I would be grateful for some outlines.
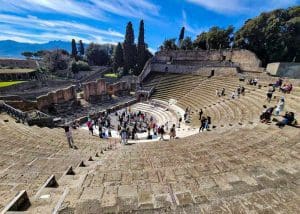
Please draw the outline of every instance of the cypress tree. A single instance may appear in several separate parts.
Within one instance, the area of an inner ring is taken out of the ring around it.
[[[114,53],[114,54],[113,62],[114,68],[115,73],[119,67],[123,67],[124,62],[123,59],[123,49],[121,43],[119,42],[115,48]]]
[[[146,45],[144,41],[144,21],[142,20],[140,21],[139,32],[138,40],[137,51],[137,69],[135,73],[137,75],[141,72],[147,59],[146,52]]]
[[[72,46],[71,49],[72,49],[71,52],[71,56],[74,58],[78,57],[77,56],[77,49],[75,39],[72,39],[71,46]]]
[[[80,40],[79,43],[79,52],[82,57],[84,54],[84,50],[85,52],[84,47],[82,40]]]
[[[136,61],[135,63],[136,53],[136,47],[134,43],[134,34],[133,27],[131,22],[130,22],[127,24],[125,37],[124,44],[124,74],[128,74],[128,73],[130,69],[134,69],[135,67]]]
[[[184,38],[185,28],[186,27],[182,27],[180,33],[178,41],[178,46],[180,49],[181,45],[181,44]]]

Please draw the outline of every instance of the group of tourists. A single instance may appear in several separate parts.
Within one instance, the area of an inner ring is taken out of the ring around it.
[[[199,111],[199,119],[200,123],[199,132],[201,132],[205,131],[209,129],[209,125],[211,125],[211,117],[209,116],[205,116],[203,115],[203,111],[201,108]]]
[[[252,79],[254,78],[250,78],[247,83],[250,85],[252,85],[256,86],[258,83],[258,79],[256,78]]]
[[[233,99],[241,97],[239,96],[242,95],[244,96],[245,94],[245,87],[240,85],[231,93],[230,98]]]
[[[272,115],[277,116],[278,116],[284,111],[285,105],[285,97],[281,96],[277,102],[277,104],[268,108],[265,104],[264,109],[260,116],[260,121],[263,123],[269,123],[271,120]],[[270,87],[267,92],[267,100],[269,104],[273,98],[273,94],[276,90],[277,87],[281,93],[289,93],[291,92],[293,87],[291,83],[287,83],[283,84],[283,81],[280,77],[276,82],[269,85]],[[275,124],[281,128],[285,126],[286,125],[296,125],[297,123],[294,112],[286,112],[282,120]]]
[[[225,96],[225,88],[220,89],[222,90],[216,89],[216,96],[218,97]]]

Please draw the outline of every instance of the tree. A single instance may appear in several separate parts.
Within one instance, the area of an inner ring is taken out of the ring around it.
[[[34,52],[29,52],[28,51],[20,53],[27,59],[28,59],[32,58],[34,54],[32,53]]]
[[[191,37],[187,37],[181,42],[181,46],[180,49],[185,50],[193,50],[193,43]]]
[[[77,49],[75,39],[72,39],[71,46],[71,55],[73,58],[77,58]]]
[[[79,52],[81,56],[84,56],[84,51],[85,53],[84,46],[82,40],[80,40],[79,43]]]
[[[194,48],[199,48],[205,50],[207,49],[207,32],[202,32],[201,34],[197,36],[198,37],[194,40],[193,44]]]
[[[91,43],[88,47],[86,51],[87,58],[90,65],[95,65],[100,66],[107,65],[109,62],[109,57],[107,51],[104,46],[98,45],[100,44]]]
[[[234,30],[233,26],[228,26],[228,28],[227,29],[223,29],[219,27],[215,26],[211,28],[210,28],[208,32],[203,32],[199,35],[197,37],[195,41],[194,42],[194,47],[197,47],[203,49],[219,49],[230,48],[230,46],[233,41],[233,30]]]
[[[159,48],[162,50],[174,50],[178,49],[176,43],[176,38],[172,38],[174,39],[166,39],[163,43],[163,45]]]
[[[136,46],[134,42],[134,34],[133,27],[131,22],[127,23],[125,38],[123,46],[124,50],[124,74],[127,74],[131,68],[133,71],[135,68],[136,60]]]
[[[267,13],[262,13],[258,16],[252,19],[247,20],[243,26],[236,32],[235,39],[234,43],[235,47],[247,49],[252,51],[262,60],[263,66],[270,62],[279,61],[292,61],[296,56],[296,61],[300,62],[300,37],[299,39],[300,31],[300,7],[297,6],[292,8],[275,10]]]
[[[123,56],[123,49],[121,43],[119,42],[115,48],[114,51],[113,64],[113,68],[115,72],[116,72],[118,68],[123,67],[124,63]]]
[[[70,59],[69,55],[67,51],[62,49],[59,49],[51,51],[45,52],[44,52],[45,54],[43,58],[43,60],[46,66],[49,71],[54,72],[60,70],[64,70],[68,68],[69,63]]]
[[[137,51],[137,69],[135,73],[137,75],[141,72],[147,60],[146,49],[146,45],[144,41],[144,21],[142,20],[140,21],[139,32],[138,40]]]
[[[178,47],[181,47],[181,44],[184,39],[185,27],[182,27],[180,33],[178,41]]]

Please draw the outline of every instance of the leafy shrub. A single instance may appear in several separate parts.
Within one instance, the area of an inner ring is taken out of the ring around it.
[[[80,71],[89,71],[90,69],[89,65],[86,62],[82,61],[77,61],[79,62],[73,61],[71,65],[71,69],[73,73],[76,73]]]

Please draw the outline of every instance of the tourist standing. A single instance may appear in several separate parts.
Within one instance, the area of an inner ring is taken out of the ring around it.
[[[68,143],[70,148],[76,149],[75,148],[74,141],[72,135],[71,129],[69,125],[66,125],[64,128]]]
[[[270,88],[267,93],[267,100],[270,104],[273,94],[273,90]]]
[[[170,130],[170,140],[173,139],[175,139],[176,135],[176,128],[174,123],[172,127]]]
[[[275,110],[275,115],[279,116],[277,115],[281,114],[279,113],[283,111],[285,103],[285,101],[284,97],[281,97],[279,102],[278,102],[277,106]]]
[[[199,120],[201,120],[202,119],[203,111],[204,110],[200,109],[199,116]]]
[[[164,126],[163,124],[160,128],[160,139],[158,140],[164,140],[164,135],[165,133]]]

